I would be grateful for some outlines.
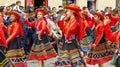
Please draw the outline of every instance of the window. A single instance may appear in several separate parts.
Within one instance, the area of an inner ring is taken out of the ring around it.
[[[116,0],[116,7],[120,7],[120,0]]]
[[[88,0],[87,5],[88,8],[91,9],[96,10],[96,0]]]
[[[76,0],[63,0],[63,6],[65,6],[72,3],[76,3]]]

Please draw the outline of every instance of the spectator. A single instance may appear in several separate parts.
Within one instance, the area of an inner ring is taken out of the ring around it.
[[[29,12],[32,13],[34,12],[34,7],[30,6]]]
[[[10,23],[9,17],[7,13],[8,13],[7,9],[8,8],[4,7],[3,12],[3,21],[6,26],[8,26]]]
[[[13,9],[14,10],[19,11],[17,12],[22,13],[22,10],[20,10],[21,2],[22,1],[17,1],[16,4]]]
[[[10,11],[12,11],[14,6],[16,5],[14,3],[10,5]]]
[[[58,11],[57,18],[60,19],[62,15],[66,14],[65,13],[64,9],[62,9]]]
[[[25,9],[23,6],[20,6],[20,11],[21,9],[22,13],[26,10]]]
[[[111,8],[110,7],[106,7],[104,13],[106,15],[110,13],[111,13]]]
[[[57,11],[56,7],[53,7],[52,10],[54,18],[55,17],[57,17]]]

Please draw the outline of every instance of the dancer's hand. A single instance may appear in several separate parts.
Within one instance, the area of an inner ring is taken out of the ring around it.
[[[28,17],[27,14],[24,14],[24,18],[25,20],[29,18]]]
[[[110,23],[110,20],[108,16],[106,16],[104,20],[104,25],[106,25]]]
[[[38,35],[38,39],[41,40],[42,40],[40,36],[41,35]]]
[[[66,43],[72,43],[72,41],[66,40]]]
[[[65,14],[61,16],[60,20],[63,20],[64,19],[66,15]]]
[[[91,49],[96,47],[96,44],[92,44],[94,45],[91,45]]]

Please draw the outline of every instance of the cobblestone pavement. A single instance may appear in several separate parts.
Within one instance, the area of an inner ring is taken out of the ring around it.
[[[45,63],[45,67],[53,67],[54,63],[56,60],[56,58],[51,58],[53,59],[46,60]],[[27,61],[28,63],[28,67],[38,67],[38,65],[37,61]],[[105,63],[105,66],[103,67],[115,67],[115,66],[110,64],[110,62]],[[98,67],[98,65],[87,65],[87,67]]]

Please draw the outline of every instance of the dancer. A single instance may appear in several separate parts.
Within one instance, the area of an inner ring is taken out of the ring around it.
[[[95,21],[95,26],[94,33],[95,39],[91,49],[88,55],[88,58],[86,59],[86,63],[93,65],[98,64],[99,66],[100,67],[104,67],[104,65],[103,64],[111,60],[114,53],[111,49],[110,45],[107,44],[107,41],[105,37],[104,26],[104,22],[103,24],[104,20],[104,15],[103,14],[99,12],[94,12],[96,13],[93,13]]]
[[[105,27],[105,32],[106,38],[110,41],[112,42],[110,43],[114,43],[117,47],[119,49],[115,49],[113,50],[117,56],[117,59],[115,55],[114,59],[117,61],[115,61],[116,67],[119,67],[120,65],[119,60],[120,62],[120,29],[116,30],[118,31],[112,32],[112,30],[110,28],[110,18],[108,17],[107,16],[104,22],[104,26],[105,24],[104,29]]]
[[[40,67],[44,67],[44,60],[48,60],[47,59],[55,57],[57,54],[54,49],[52,45],[50,44],[48,36],[50,35],[49,29],[47,27],[47,22],[45,18],[44,17],[46,13],[46,11],[40,8],[37,8],[39,9],[35,9],[37,10],[35,11],[37,16],[37,20],[32,22],[28,22],[26,15],[24,18],[27,19],[25,21],[28,26],[33,27],[36,29],[36,35],[35,36],[36,40],[35,38],[34,43],[32,47],[29,55],[29,59],[32,60],[38,60],[39,66]]]
[[[92,32],[89,30],[92,28],[93,24],[93,22],[89,15],[87,11],[81,11],[81,16],[83,21],[84,27],[84,38],[81,40],[80,40],[79,44],[80,42],[80,48],[83,53],[84,53],[83,57],[86,58],[87,56],[87,52],[89,51],[92,44],[93,39],[92,41],[91,37],[92,38],[90,35]]]
[[[1,20],[0,25],[0,67],[12,67],[12,65],[8,58],[7,58],[5,54],[5,50],[7,47],[6,39],[4,35],[3,28],[3,24],[1,19],[0,22]]]
[[[7,40],[8,47],[6,51],[8,52],[6,54],[7,56],[12,62],[14,66],[17,66],[21,64],[21,65],[25,65],[21,67],[25,67],[27,66],[27,65],[25,61],[26,57],[25,58],[25,53],[23,48],[23,44],[22,37],[24,36],[22,28],[22,24],[20,20],[20,14],[19,16],[18,12],[14,11],[12,11],[8,13],[10,17],[10,21],[11,23],[8,27],[8,34],[9,38]],[[18,66],[20,67],[22,66]]]
[[[80,10],[78,6],[74,4],[70,4],[70,5],[64,7],[67,9],[67,10],[65,18],[64,17],[65,23],[63,20],[64,26],[63,28],[65,29],[62,31],[64,33],[65,41],[62,47],[61,53],[58,59],[58,61],[56,61],[55,66],[58,67],[85,67],[85,63],[82,57],[81,56],[77,42],[78,39],[78,41],[82,39],[83,35],[83,31],[82,31],[83,29],[83,25],[82,20],[79,13],[80,11]]]

